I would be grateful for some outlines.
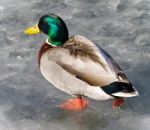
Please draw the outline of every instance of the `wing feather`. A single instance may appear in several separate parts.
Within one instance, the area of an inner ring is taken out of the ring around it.
[[[63,46],[62,48],[57,48],[50,51],[49,52],[48,56],[49,60],[53,60],[65,70],[69,73],[73,75],[77,78],[93,86],[98,86],[96,87],[107,85],[115,81],[119,81],[118,80],[116,77],[116,75],[111,72],[109,67],[101,54],[100,54],[98,49],[96,45],[90,41],[83,37],[79,36],[75,36],[75,37],[70,38]]]
[[[129,82],[128,79],[122,70],[112,57],[105,51],[100,47],[97,45],[98,49],[99,47],[99,51],[101,54],[101,56],[102,54],[105,59],[110,69],[114,74],[115,72],[115,74],[119,81],[128,82]]]

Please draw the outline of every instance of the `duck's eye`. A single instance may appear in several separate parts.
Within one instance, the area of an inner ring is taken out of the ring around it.
[[[48,33],[50,29],[50,25],[49,27],[48,23],[44,22],[42,24],[41,23],[39,27],[41,31],[42,30],[45,34],[49,34]]]

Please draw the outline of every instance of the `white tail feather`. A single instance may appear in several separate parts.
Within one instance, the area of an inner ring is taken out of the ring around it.
[[[111,94],[114,96],[121,97],[131,97],[138,96],[139,95],[137,90],[135,90],[135,91],[130,93],[120,92],[115,93]]]

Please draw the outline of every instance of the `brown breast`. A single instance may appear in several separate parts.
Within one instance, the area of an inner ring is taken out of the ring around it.
[[[40,61],[42,54],[51,48],[52,48],[54,47],[46,43],[43,43],[39,51],[38,58],[38,63],[40,67]]]

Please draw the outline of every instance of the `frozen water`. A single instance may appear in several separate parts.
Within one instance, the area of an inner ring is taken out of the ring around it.
[[[131,130],[150,130],[150,91],[149,87],[150,81],[150,2],[149,0],[77,0],[4,0],[0,0],[0,7],[0,70],[0,130],[80,130]],[[101,46],[103,48],[110,53],[123,69],[135,86],[139,91],[140,96],[138,97],[126,99],[126,102],[119,112],[112,111],[111,106],[111,101],[104,102],[91,100],[90,108],[83,112],[76,113],[72,112],[67,112],[54,107],[62,102],[70,96],[56,89],[41,76],[37,63],[37,55],[40,45],[46,38],[46,36],[42,34],[30,37],[23,35],[23,29],[36,23],[39,17],[50,12],[60,15],[65,21],[68,26],[70,32],[70,36],[79,34],[85,36]]]

